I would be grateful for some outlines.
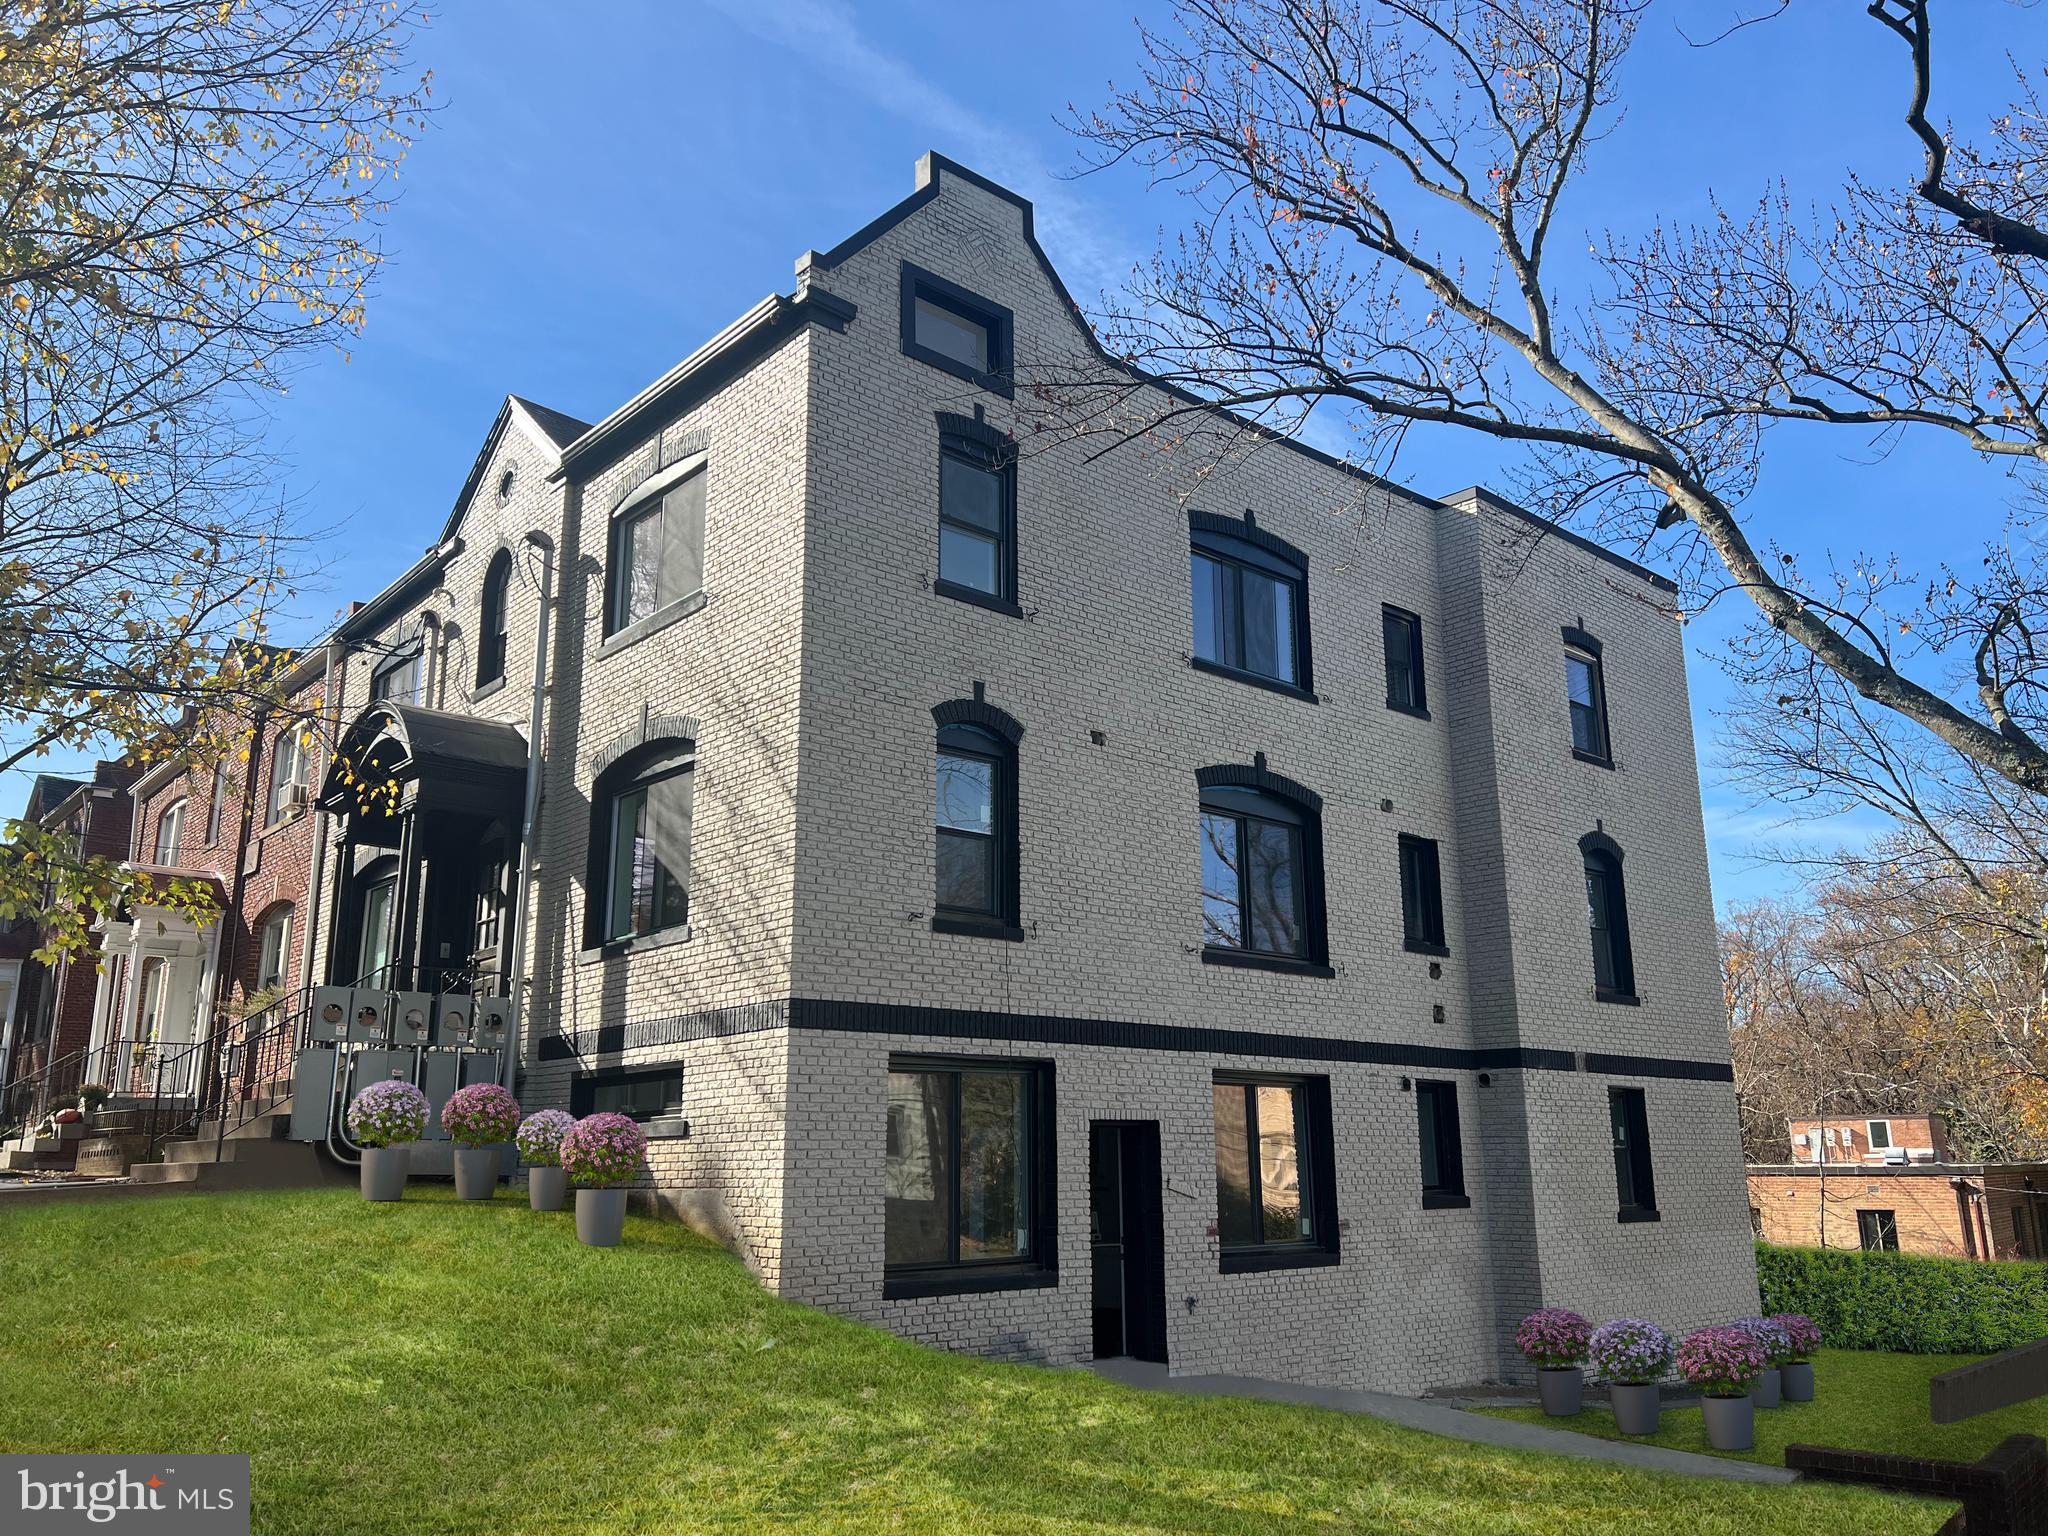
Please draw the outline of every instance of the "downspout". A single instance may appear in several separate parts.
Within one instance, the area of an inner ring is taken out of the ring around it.
[[[314,965],[313,958],[320,939],[322,915],[326,906],[322,898],[328,844],[332,829],[332,819],[324,817],[317,823],[305,904],[306,909],[296,997],[305,999],[313,985]],[[331,639],[324,646],[322,714],[328,717],[333,729],[325,733],[330,756],[338,744],[343,676],[337,669],[346,667],[346,650]],[[310,801],[314,779],[310,770],[307,775]],[[308,815],[314,814],[309,802]]]
[[[528,729],[528,757],[521,830],[518,881],[514,899],[506,979],[514,1032],[506,1043],[501,1063],[501,1084],[511,1087],[514,1062],[525,1026],[523,1008],[525,991],[526,933],[542,782],[541,734],[547,693],[550,642],[554,611],[554,543],[538,530],[527,533],[526,542],[540,554],[539,607]]]

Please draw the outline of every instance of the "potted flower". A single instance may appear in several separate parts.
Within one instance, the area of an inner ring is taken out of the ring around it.
[[[1751,1316],[1736,1320],[1732,1326],[1750,1335],[1766,1355],[1766,1366],[1752,1391],[1756,1406],[1768,1409],[1780,1406],[1782,1385],[1781,1367],[1794,1356],[1788,1332],[1771,1317]]]
[[[628,1184],[639,1172],[646,1142],[640,1126],[626,1115],[604,1111],[579,1120],[562,1138],[558,1153],[560,1164],[577,1187],[576,1224],[579,1241],[592,1246],[616,1246],[621,1238]]]
[[[1592,1329],[1583,1317],[1569,1310],[1545,1308],[1527,1315],[1516,1331],[1516,1347],[1538,1370],[1539,1393],[1545,1413],[1554,1416],[1569,1416],[1578,1413],[1583,1400],[1583,1373],[1581,1366],[1588,1353]]]
[[[1659,1379],[1671,1365],[1672,1345],[1668,1334],[1656,1324],[1642,1319],[1624,1318],[1603,1323],[1591,1336],[1588,1356],[1593,1369],[1609,1383],[1610,1404],[1618,1429],[1627,1436],[1656,1434],[1660,1418]]]
[[[110,1090],[106,1085],[95,1082],[88,1082],[81,1085],[78,1091],[77,1107],[83,1117],[89,1122],[91,1118],[110,1097]]]
[[[568,1172],[561,1165],[560,1149],[564,1136],[576,1124],[575,1117],[561,1110],[545,1109],[528,1116],[518,1129],[515,1140],[522,1158],[529,1164],[528,1183],[530,1207],[536,1211],[559,1211],[565,1207]]]
[[[1792,1402],[1811,1402],[1814,1398],[1815,1388],[1814,1369],[1811,1357],[1822,1344],[1821,1330],[1811,1318],[1803,1314],[1785,1313],[1772,1315],[1771,1320],[1786,1332],[1790,1346],[1790,1357],[1780,1367],[1784,1400]]]
[[[1710,1445],[1717,1450],[1738,1451],[1750,1449],[1754,1442],[1754,1403],[1749,1389],[1769,1364],[1764,1350],[1747,1331],[1729,1326],[1710,1326],[1693,1331],[1679,1345],[1674,1356],[1677,1369],[1687,1382],[1702,1391],[1705,1426]]]
[[[425,1094],[413,1084],[394,1078],[371,1083],[356,1094],[345,1116],[350,1135],[363,1149],[360,1179],[361,1197],[370,1201],[395,1201],[402,1197],[409,1167],[408,1143],[419,1139],[427,1129],[430,1107]]]
[[[455,1090],[444,1103],[439,1114],[443,1131],[457,1144],[453,1155],[456,1192],[461,1200],[486,1200],[494,1196],[502,1157],[502,1145],[511,1138],[520,1121],[520,1107],[511,1092],[496,1083],[477,1083]]]

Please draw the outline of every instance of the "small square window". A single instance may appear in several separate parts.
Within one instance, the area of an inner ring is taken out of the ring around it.
[[[1427,713],[1421,622],[1418,615],[1388,605],[1382,609],[1388,708],[1419,715]]]
[[[1399,839],[1399,852],[1405,947],[1412,951],[1434,954],[1447,954],[1441,894],[1439,845],[1436,841],[1403,834]]]
[[[1010,310],[932,273],[905,263],[902,269],[901,300],[901,337],[904,354],[1005,397],[1011,396],[1013,318]]]
[[[1895,1211],[1887,1209],[1862,1209],[1857,1212],[1859,1243],[1863,1251],[1884,1252],[1895,1252],[1899,1250],[1899,1239]]]
[[[572,1105],[580,1116],[601,1112],[621,1113],[637,1121],[679,1117],[683,1112],[683,1068],[679,1064],[646,1069],[615,1069],[583,1075],[572,1086]]]

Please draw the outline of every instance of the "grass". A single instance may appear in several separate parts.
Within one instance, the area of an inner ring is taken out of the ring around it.
[[[402,1206],[366,1206],[346,1190],[187,1196],[0,1209],[0,1446],[11,1451],[237,1451],[253,1455],[255,1530],[301,1536],[414,1533],[867,1532],[1166,1532],[1721,1533],[1847,1528],[1866,1536],[1933,1532],[1947,1508],[1843,1486],[1757,1486],[1647,1474],[1600,1464],[1483,1449],[1321,1409],[1140,1394],[1091,1377],[944,1354],[765,1295],[731,1256],[676,1226],[635,1219],[620,1250],[578,1246],[567,1215],[534,1215],[508,1197],[470,1206],[417,1185]]]
[[[1747,1452],[1711,1452],[1699,1407],[1664,1410],[1659,1434],[1641,1439],[1645,1443],[1781,1465],[1787,1444],[1807,1443],[1861,1450],[1975,1460],[2015,1432],[2048,1436],[2048,1398],[1949,1425],[1934,1425],[1929,1416],[1929,1382],[1932,1377],[1982,1356],[1823,1351],[1815,1358],[1816,1400],[1756,1412],[1755,1446]],[[1606,1407],[1590,1405],[1571,1419],[1549,1419],[1536,1407],[1480,1410],[1497,1416],[1544,1423],[1606,1438],[1625,1439]]]

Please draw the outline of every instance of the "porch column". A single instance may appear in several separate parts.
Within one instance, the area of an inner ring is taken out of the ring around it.
[[[393,939],[393,975],[405,979],[396,989],[417,989],[420,985],[418,962],[418,932],[420,881],[418,862],[417,834],[418,814],[415,806],[403,812],[400,831]]]

